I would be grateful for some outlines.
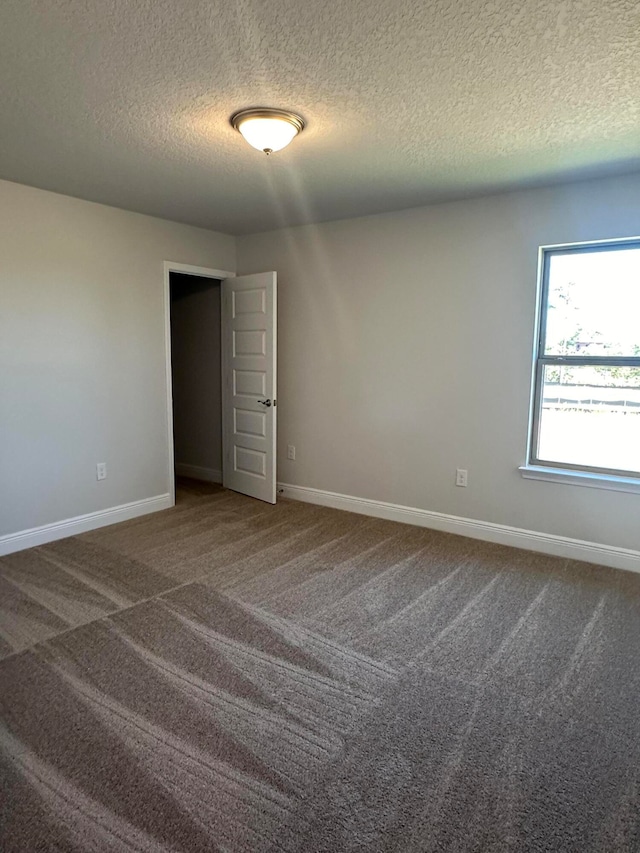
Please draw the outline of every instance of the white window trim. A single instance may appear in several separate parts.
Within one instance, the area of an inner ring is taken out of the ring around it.
[[[567,485],[580,486],[623,492],[640,494],[640,478],[625,477],[557,467],[547,467],[527,464],[519,467],[519,471],[524,479],[528,479],[559,483]]]
[[[561,464],[548,466],[532,461],[534,424],[536,413],[536,377],[541,325],[543,312],[542,297],[544,281],[544,259],[547,251],[594,246],[637,244],[640,240],[640,236],[625,237],[539,246],[534,333],[531,367],[531,377],[526,455],[527,462],[518,468],[523,478],[551,482],[632,493],[640,493],[640,477],[626,476],[610,473],[603,473],[587,469],[563,468]]]

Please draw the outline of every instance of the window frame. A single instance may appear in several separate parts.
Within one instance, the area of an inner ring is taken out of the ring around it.
[[[622,367],[640,367],[640,356],[559,356],[545,355],[550,261],[554,255],[583,254],[633,248],[640,249],[640,236],[593,241],[539,246],[535,333],[533,359],[526,470],[573,474],[601,479],[608,478],[640,482],[640,472],[624,469],[615,469],[546,460],[537,456],[540,429],[543,379],[545,367],[549,365],[564,365]]]

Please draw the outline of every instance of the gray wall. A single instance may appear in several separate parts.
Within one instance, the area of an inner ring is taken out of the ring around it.
[[[232,237],[127,212],[7,182],[0,182],[0,535],[18,531],[169,492],[164,333],[163,261],[168,260],[226,270],[235,270],[235,242]],[[108,479],[96,482],[95,463],[107,462]]]
[[[524,461],[535,300],[537,246],[541,244],[640,234],[640,175],[448,204],[405,212],[255,235],[237,240],[241,272],[277,269],[279,278],[279,479],[286,482],[624,547],[640,549],[640,495],[522,480],[516,468]],[[168,470],[163,311],[163,260],[234,270],[237,242],[229,237],[0,181],[0,536],[168,492]],[[460,490],[453,485],[456,466],[469,468],[469,488]],[[98,484],[94,464],[107,461],[109,478]],[[286,444],[297,446],[297,462],[286,461]]]
[[[171,331],[175,462],[221,472],[222,466],[220,328],[221,284],[215,280],[171,273]]]
[[[239,272],[276,269],[279,283],[279,479],[284,482],[628,548],[640,549],[640,495],[522,479],[517,469],[525,461],[538,245],[640,234],[640,176],[521,192],[379,216],[276,231],[237,239]],[[465,490],[454,486],[455,467],[469,468],[469,486]],[[297,462],[286,460],[286,444],[297,447]]]

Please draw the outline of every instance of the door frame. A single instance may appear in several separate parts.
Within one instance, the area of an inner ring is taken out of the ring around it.
[[[171,357],[171,308],[170,285],[170,272],[181,273],[199,277],[220,280],[236,277],[236,272],[214,269],[164,260],[164,317],[166,392],[167,435],[168,492],[170,497],[170,507],[175,505],[174,437],[173,424],[173,399]]]

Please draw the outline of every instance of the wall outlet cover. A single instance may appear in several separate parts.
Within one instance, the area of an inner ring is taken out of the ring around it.
[[[458,468],[456,471],[456,486],[463,487],[467,487],[468,483],[468,473],[467,469]]]

